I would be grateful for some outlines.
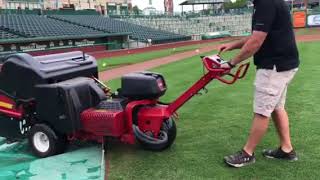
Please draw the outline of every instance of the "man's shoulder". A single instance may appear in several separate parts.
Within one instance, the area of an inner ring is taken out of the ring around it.
[[[283,0],[254,0],[253,3],[255,7],[257,6],[272,5],[273,5],[277,6],[282,5],[287,3]]]

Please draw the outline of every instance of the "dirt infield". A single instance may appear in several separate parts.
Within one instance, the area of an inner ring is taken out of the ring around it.
[[[218,45],[213,45],[215,46],[201,48],[197,50],[194,50],[176,54],[169,56],[155,59],[141,63],[125,66],[118,68],[113,69],[99,73],[99,78],[102,80],[108,80],[116,78],[120,76],[129,72],[141,71],[157,67],[163,65],[173,62],[185,59],[196,55],[200,53],[203,53],[212,51],[216,49]]]
[[[296,37],[296,40],[299,42],[306,42],[315,41],[319,41],[320,39],[320,32],[319,30],[319,34],[313,35],[301,35]]]
[[[121,76],[127,73],[139,71],[141,71],[154,68],[163,65],[173,62],[178,61],[194,56],[198,55],[196,54],[204,53],[212,51],[216,49],[218,45],[214,45],[214,46],[199,48],[201,49],[181,53],[169,56],[148,61],[131,65],[113,69],[99,73],[99,78],[104,81],[110,80]],[[301,42],[320,41],[320,34],[318,35],[305,35],[297,36],[296,39],[299,42]]]
[[[320,27],[314,27],[310,28],[301,28],[295,29],[296,36],[297,35],[316,35],[320,33]]]
[[[154,45],[150,47],[137,48],[133,49],[127,49],[111,51],[105,51],[107,50],[99,51],[89,52],[87,53],[93,56],[97,59],[106,58],[111,57],[122,56],[130,54],[144,53],[150,51],[161,50],[165,49],[174,48],[185,46],[198,44],[202,44],[214,42],[225,41],[237,39],[240,37],[228,37],[226,38],[220,38],[208,40],[187,41],[185,41],[170,43],[164,44]]]

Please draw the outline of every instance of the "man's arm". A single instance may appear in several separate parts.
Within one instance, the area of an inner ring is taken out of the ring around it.
[[[223,44],[220,46],[219,46],[218,50],[219,48],[219,54],[221,54],[223,52],[230,51],[235,49],[239,49],[243,47],[244,44],[248,41],[249,37],[244,37],[246,38],[243,38],[234,42],[229,43],[225,44]]]
[[[243,47],[247,42],[250,38],[251,37],[245,37],[241,39],[237,41],[236,40],[233,44],[232,42],[233,49],[239,49]]]
[[[239,54],[233,59],[229,62],[233,65],[239,64],[241,62],[249,58],[255,54],[261,47],[266,38],[268,33],[261,31],[253,31],[253,33],[247,40],[242,47]]]
[[[252,29],[253,29],[253,33],[252,34],[247,41],[243,46],[240,52],[237,56],[227,63],[222,66],[222,68],[231,68],[243,61],[254,55],[261,47],[265,40],[268,34],[271,30],[275,19],[276,17],[276,7],[274,3],[274,1],[268,0],[258,0],[260,1],[256,1],[255,6],[254,21]]]

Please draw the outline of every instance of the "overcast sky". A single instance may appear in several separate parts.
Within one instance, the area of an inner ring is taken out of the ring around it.
[[[149,2],[149,0],[132,0],[132,2],[133,6],[137,5],[142,10],[147,7],[150,7]],[[164,0],[152,0],[152,6],[156,8],[157,10],[164,11]],[[179,12],[181,11],[181,7],[182,6],[178,5],[186,0],[173,0],[174,6],[174,10],[175,12]],[[203,8],[202,5],[196,5],[195,8],[195,10],[201,10]],[[192,6],[184,6],[184,11],[187,10],[192,10]]]

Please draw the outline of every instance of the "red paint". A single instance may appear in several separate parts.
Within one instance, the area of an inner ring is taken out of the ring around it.
[[[0,95],[0,102],[2,102],[12,105],[12,109],[4,107],[1,107],[0,105],[0,113],[2,113],[8,116],[9,117],[17,119],[21,119],[23,115],[23,109],[20,108],[22,107],[16,107],[16,103],[10,98],[4,95]]]
[[[204,57],[202,61],[205,67],[208,71],[204,76],[199,79],[196,83],[185,92],[172,103],[168,106],[168,112],[171,114],[175,112],[202,89],[210,82],[214,79],[217,79],[222,82],[228,84],[232,84],[236,82],[239,79],[243,78],[246,74],[249,67],[249,63],[244,64],[239,67],[235,75],[231,74],[229,74],[230,70],[231,69],[223,69],[219,68],[220,64],[213,60],[208,57]],[[234,78],[231,80],[227,80],[221,77],[225,74],[232,76]]]
[[[124,113],[123,111],[119,111],[105,110],[106,109],[101,110],[97,110],[92,108],[84,111],[81,114],[81,120],[83,127],[83,131],[91,133],[98,136],[107,136],[120,137],[127,129],[125,122]]]
[[[2,108],[0,108],[0,113],[2,113],[9,117],[17,119],[21,119],[22,117],[22,113],[14,110],[9,110]]]
[[[14,105],[13,106],[14,108],[15,104],[15,103],[12,99],[7,96],[0,94],[0,102],[4,102],[10,104]]]
[[[235,74],[230,74],[230,73],[226,75],[233,77],[231,80],[228,80],[223,78],[219,76],[215,79],[217,79],[222,82],[226,84],[234,84],[238,79],[242,79],[244,77],[248,70],[250,65],[248,64],[250,63],[245,63],[247,64],[243,64],[240,66]]]
[[[156,137],[157,137],[160,131],[163,121],[169,119],[172,114],[173,113],[168,112],[168,107],[167,105],[163,105],[155,104],[151,106],[145,106],[139,110],[138,117],[138,123],[139,129],[143,131],[144,132],[152,132],[155,138]]]

